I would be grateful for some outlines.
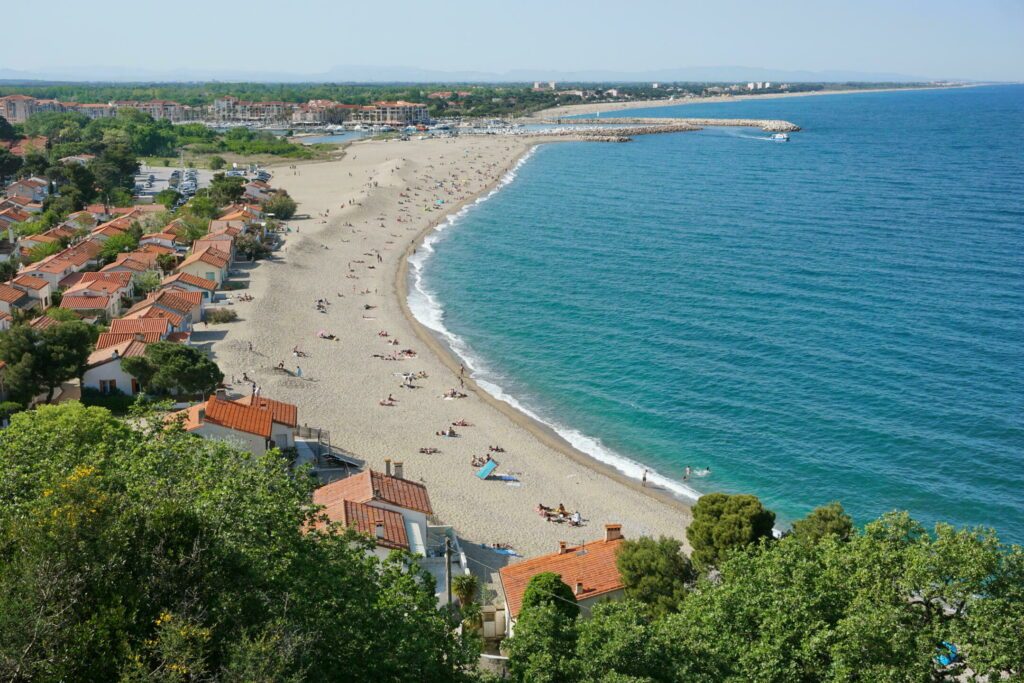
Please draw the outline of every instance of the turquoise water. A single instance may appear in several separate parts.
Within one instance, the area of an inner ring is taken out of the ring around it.
[[[891,509],[908,509],[922,521],[993,525],[1006,540],[1024,542],[1024,86],[814,97],[652,109],[637,115],[786,118],[804,127],[788,144],[771,143],[760,130],[730,129],[642,137],[629,144],[567,143],[542,146],[519,168],[514,180],[436,235],[414,264],[412,303],[420,318],[443,333],[489,389],[556,426],[573,443],[635,476],[647,465],[682,496],[714,491],[755,493],[778,513],[782,526],[828,500],[839,499],[861,523]],[[711,467],[711,475],[683,484],[678,480],[685,466]]]

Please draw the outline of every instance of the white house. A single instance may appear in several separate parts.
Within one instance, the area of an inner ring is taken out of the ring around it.
[[[87,368],[82,378],[82,387],[94,389],[105,394],[120,392],[130,395],[136,394],[140,388],[137,380],[122,369],[121,362],[122,358],[142,356],[145,352],[146,343],[134,337],[123,342],[94,351],[87,360]]]
[[[248,397],[237,400],[228,399],[223,389],[214,394],[206,402],[195,405],[176,414],[183,422],[185,430],[206,439],[224,440],[256,454],[262,454],[273,448],[290,448],[295,446],[294,436],[297,425],[297,406],[261,397]]]
[[[427,489],[422,484],[404,479],[403,463],[396,463],[394,475],[367,470],[355,475],[329,483],[314,492],[314,503],[325,506],[328,516],[342,521],[343,516],[350,513],[339,507],[341,501],[349,501],[400,514],[404,523],[405,548],[417,554],[426,555],[427,517],[433,513]],[[388,529],[386,519],[384,530],[390,542],[402,536]]]

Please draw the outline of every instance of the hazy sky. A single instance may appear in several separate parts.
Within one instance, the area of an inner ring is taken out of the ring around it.
[[[151,0],[50,0],[5,3],[3,24],[9,28],[0,44],[0,69],[35,70],[73,66],[130,66],[150,69],[203,68],[315,73],[341,65],[414,66],[431,69],[503,72],[511,69],[602,70],[631,71],[678,67],[736,65],[795,70],[846,70],[902,73],[921,77],[1024,80],[1024,0],[788,0],[758,1],[588,0],[507,0],[350,2],[346,0],[211,0],[207,2],[166,2]]]

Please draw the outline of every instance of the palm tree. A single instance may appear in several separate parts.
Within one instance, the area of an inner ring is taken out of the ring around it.
[[[474,576],[470,574],[456,576],[452,578],[452,591],[454,595],[458,600],[461,606],[465,607],[473,604],[479,588],[479,580]]]

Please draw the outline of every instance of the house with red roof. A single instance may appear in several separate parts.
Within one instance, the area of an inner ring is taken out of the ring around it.
[[[19,197],[34,202],[42,203],[49,195],[50,182],[47,179],[34,176],[32,177],[23,179],[12,182],[6,188],[6,193],[8,197]]]
[[[16,311],[26,311],[32,308],[36,305],[35,301],[22,290],[11,285],[11,284],[4,283],[0,285],[0,311],[8,315],[12,315]]]
[[[558,550],[554,553],[524,560],[502,567],[499,571],[500,584],[504,597],[508,618],[508,635],[512,635],[514,623],[519,617],[523,598],[529,579],[538,574],[548,572],[558,574],[574,593],[577,603],[583,607],[592,607],[599,601],[623,599],[625,587],[616,565],[616,556],[624,540],[620,524],[606,524],[604,538],[574,547],[560,541]]]
[[[47,280],[27,273],[23,273],[15,277],[10,283],[14,287],[21,290],[34,300],[40,310],[44,310],[50,306],[54,289]]]
[[[401,516],[404,528],[404,535],[388,529],[383,515],[373,518],[373,535],[378,538],[377,519],[385,521],[385,538],[392,542],[403,541],[402,547],[420,555],[427,555],[427,516],[433,514],[431,502],[426,488],[423,484],[405,479],[402,463],[395,463],[395,473],[390,473],[392,461],[388,460],[385,474],[371,469],[327,484],[314,491],[313,501],[316,505],[324,507],[324,512],[331,521],[345,521],[345,516],[359,512],[353,507],[346,511],[345,502],[353,503],[392,512]],[[390,550],[391,543],[383,545],[385,552]],[[359,530],[369,532],[368,527]],[[382,544],[378,540],[378,550]]]
[[[199,251],[195,251],[181,262],[175,272],[190,274],[208,280],[214,281],[220,288],[228,274],[228,261],[219,250],[207,248]]]
[[[120,312],[120,297],[103,294],[66,294],[61,298],[60,308],[73,311],[84,319],[98,322],[115,318]]]
[[[184,272],[178,272],[164,278],[161,282],[161,287],[201,293],[204,303],[208,304],[213,302],[216,294],[217,286],[216,282]]]
[[[237,400],[229,399],[225,391],[220,389],[207,400],[172,415],[173,419],[181,419],[185,430],[202,438],[227,441],[260,456],[273,448],[293,448],[295,444],[295,434],[297,426],[297,406],[261,397],[249,397]]]
[[[115,344],[96,349],[88,358],[85,372],[82,378],[82,387],[96,390],[104,394],[108,394],[120,392],[129,395],[135,395],[140,389],[137,379],[124,371],[121,365],[122,358],[144,356],[147,343],[140,335],[131,337]]]
[[[126,313],[126,317],[137,313],[155,308],[180,317],[182,322],[174,325],[181,331],[191,330],[192,326],[202,318],[202,310],[201,295],[194,296],[169,290],[159,290],[149,294],[146,298],[136,304]]]

